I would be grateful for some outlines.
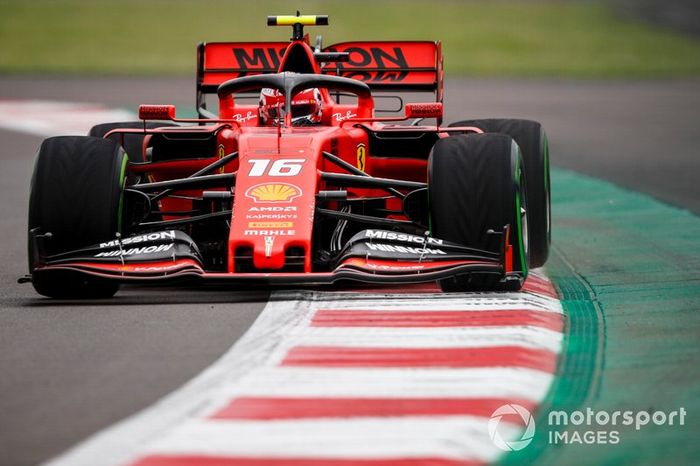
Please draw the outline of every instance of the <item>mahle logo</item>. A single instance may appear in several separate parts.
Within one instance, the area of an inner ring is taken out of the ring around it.
[[[527,409],[517,404],[507,404],[502,406],[495,410],[488,422],[488,429],[490,437],[496,446],[505,451],[518,451],[528,446],[531,442],[535,433],[535,422],[533,417]],[[506,430],[501,423],[502,417],[507,415],[512,416],[519,417],[525,429],[519,439],[513,440],[504,440],[504,434]]]

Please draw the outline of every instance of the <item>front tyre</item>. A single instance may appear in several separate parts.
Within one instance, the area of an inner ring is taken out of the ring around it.
[[[507,281],[499,274],[473,273],[440,280],[439,284],[444,291],[501,290],[515,290],[520,288],[528,272],[527,227],[525,183],[519,146],[508,136],[503,134],[475,134],[467,136],[463,135],[440,139],[434,146],[429,159],[428,179],[431,231],[435,237],[455,242],[469,247],[496,252],[500,251],[503,237],[493,232],[503,232],[504,226],[510,225],[508,243],[512,246],[513,270]]]
[[[537,121],[518,119],[476,119],[474,120],[465,120],[450,124],[449,127],[460,126],[475,126],[488,133],[505,133],[515,140],[521,149],[527,186],[530,245],[530,267],[542,267],[547,260],[551,241],[551,205],[549,155],[549,148],[547,136],[541,124]]]
[[[40,295],[57,298],[104,298],[113,296],[120,285],[111,281],[68,272],[35,270],[32,231],[44,235],[50,232],[50,237],[43,241],[45,255],[54,255],[112,239],[121,229],[125,176],[128,159],[122,148],[114,141],[94,137],[74,136],[60,136],[46,139],[41,146],[36,159],[32,178],[28,220],[29,238],[29,261],[34,287]]]

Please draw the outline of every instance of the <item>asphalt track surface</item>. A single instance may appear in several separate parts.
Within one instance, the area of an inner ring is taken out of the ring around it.
[[[26,210],[33,157],[42,138],[0,130],[0,259],[3,265],[0,278],[0,465],[32,464],[48,459],[92,433],[143,408],[179,386],[210,364],[247,330],[267,301],[266,291],[211,291],[195,293],[190,290],[125,288],[110,302],[53,302],[37,297],[30,285],[17,285],[16,278],[26,272]],[[622,186],[652,195],[660,200],[700,213],[700,188],[695,180],[700,172],[700,159],[696,143],[700,90],[700,81],[627,82],[499,81],[449,81],[446,92],[446,119],[506,116],[537,119],[543,123],[550,136],[554,164],[610,180]],[[0,99],[47,99],[63,101],[96,102],[133,109],[140,103],[173,103],[191,108],[195,92],[192,78],[106,78],[102,79],[0,78]]]

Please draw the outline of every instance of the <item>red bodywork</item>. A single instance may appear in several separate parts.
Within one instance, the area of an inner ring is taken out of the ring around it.
[[[370,153],[370,134],[374,132],[382,136],[415,134],[445,137],[450,132],[481,131],[476,128],[441,128],[443,70],[440,44],[433,42],[347,42],[324,48],[321,54],[347,53],[347,62],[318,63],[307,37],[290,43],[272,42],[250,43],[202,43],[198,50],[197,92],[200,111],[206,111],[205,97],[230,80],[260,74],[289,72],[347,77],[365,82],[374,90],[433,91],[437,103],[409,106],[404,117],[388,118],[394,121],[415,117],[436,117],[437,126],[388,125],[374,115],[374,99],[362,95],[350,103],[337,103],[331,92],[323,88],[323,125],[311,127],[260,127],[257,101],[239,101],[234,94],[219,95],[218,116],[206,119],[176,120],[170,107],[144,106],[139,114],[142,119],[166,119],[197,124],[148,130],[114,130],[118,133],[145,133],[144,152],[148,149],[152,137],[175,138],[179,136],[215,140],[215,151],[182,158],[155,158],[147,163],[129,164],[129,172],[147,177],[145,181],[156,182],[186,178],[229,154],[237,152],[239,156],[216,170],[217,174],[235,174],[235,185],[232,189],[232,211],[224,255],[218,270],[209,270],[196,260],[179,258],[146,262],[108,263],[85,260],[42,265],[36,271],[73,270],[126,281],[160,280],[182,276],[224,281],[229,279],[329,283],[342,279],[382,282],[427,281],[475,268],[505,274],[509,272],[509,246],[505,243],[500,257],[435,261],[396,261],[366,257],[350,257],[326,271],[314,264],[317,241],[317,199],[320,192],[333,191],[334,187],[322,178],[322,173],[348,173],[326,158],[324,152],[330,153],[373,177],[426,183],[427,157],[386,155]],[[164,222],[182,218],[180,212],[193,210],[194,204],[188,196],[201,197],[203,189],[178,189],[175,196],[163,196],[158,205]],[[388,219],[409,220],[402,212],[401,198],[386,196],[386,189],[371,187],[346,187],[348,199],[372,198],[384,199]],[[335,209],[334,201],[324,201],[324,209]]]

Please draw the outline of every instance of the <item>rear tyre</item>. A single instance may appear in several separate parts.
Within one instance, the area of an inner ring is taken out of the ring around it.
[[[551,240],[550,180],[548,139],[542,125],[536,121],[517,119],[477,119],[473,120],[465,120],[454,123],[448,126],[475,126],[489,133],[501,133],[509,135],[517,142],[521,150],[527,186],[527,198],[529,226],[529,242],[530,266],[534,268],[544,265],[548,257]]]
[[[29,205],[28,226],[30,232],[29,245],[29,261],[34,287],[37,292],[45,296],[59,298],[104,298],[113,296],[118,289],[119,283],[75,273],[54,271],[35,271],[32,231],[42,234],[52,233],[44,242],[43,253],[48,256],[77,249],[114,238],[116,233],[120,232],[123,203],[123,190],[128,159],[123,149],[113,141],[94,137],[74,136],[48,138],[42,143],[35,162]]]
[[[144,143],[145,135],[141,134],[133,134],[128,133],[123,134],[124,140],[123,147],[130,159],[134,162],[147,162],[144,150]],[[120,122],[99,124],[92,127],[88,134],[89,136],[102,138],[111,131],[118,128],[133,129],[143,129],[144,125],[143,121],[133,121],[131,122]],[[146,129],[151,129],[161,127],[173,127],[178,125],[167,122],[159,122],[150,121],[146,122]],[[113,134],[108,138],[120,145],[122,134]]]
[[[509,225],[509,242],[513,250],[513,276],[516,280],[503,281],[499,274],[473,273],[440,280],[439,284],[444,291],[501,290],[518,290],[528,272],[527,241],[527,219],[525,206],[526,194],[519,147],[509,136],[502,134],[476,134],[467,136],[463,135],[441,139],[434,146],[429,159],[428,172],[428,184],[432,234],[436,237],[479,249],[497,252],[501,250],[502,236],[487,231],[502,232],[505,225]]]

